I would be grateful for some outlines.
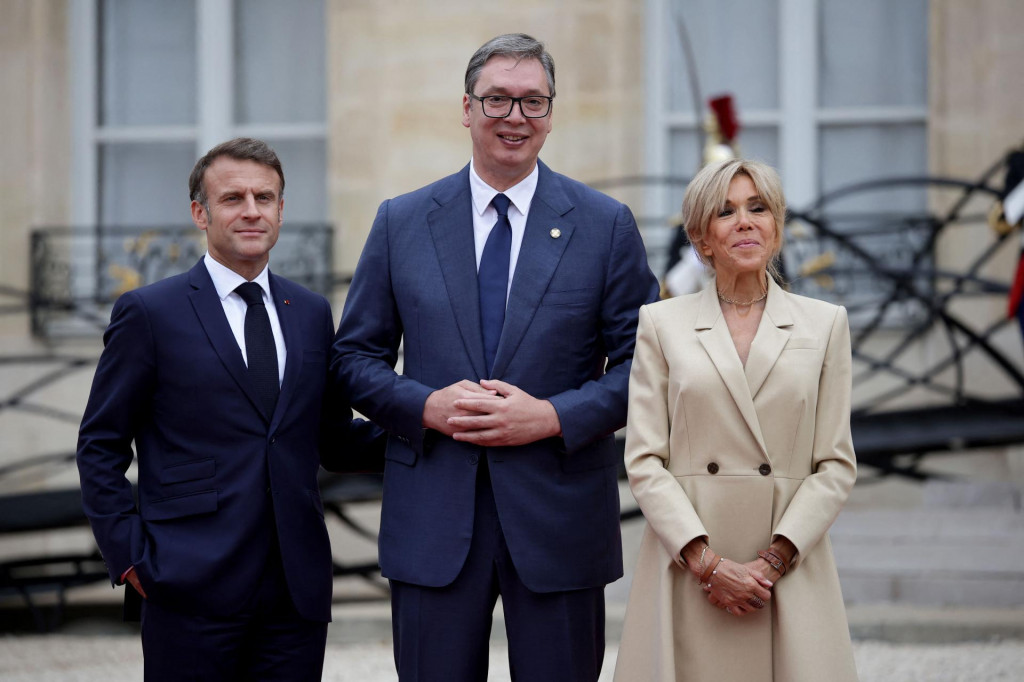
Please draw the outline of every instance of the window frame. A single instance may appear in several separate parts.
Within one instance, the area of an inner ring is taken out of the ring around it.
[[[72,140],[70,193],[72,226],[93,228],[100,224],[101,177],[99,163],[101,145],[154,142],[192,142],[196,159],[218,143],[237,136],[246,136],[278,141],[302,140],[327,142],[327,121],[312,123],[239,124],[235,122],[235,0],[196,0],[197,106],[196,125],[100,125],[98,118],[101,80],[99,59],[100,49],[99,0],[70,0],[68,30],[70,54]]]
[[[775,129],[778,134],[778,167],[789,204],[796,207],[806,207],[821,194],[820,137],[825,127],[906,124],[921,124],[928,128],[928,105],[914,106],[819,107],[818,86],[820,23],[820,0],[778,0],[780,44],[779,67],[779,109],[743,109],[738,113],[744,129]],[[695,120],[693,111],[670,111],[668,101],[668,74],[674,71],[668,61],[669,41],[673,40],[674,23],[671,10],[672,0],[647,0],[646,42],[647,62],[646,166],[648,175],[662,177],[670,174],[669,154],[671,134],[678,132],[698,133],[702,121]],[[670,188],[661,185],[648,192],[646,207],[650,215],[661,215],[668,204]]]

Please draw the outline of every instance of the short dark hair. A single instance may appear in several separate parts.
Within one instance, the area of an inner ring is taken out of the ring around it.
[[[285,180],[281,162],[272,148],[264,141],[252,138],[240,137],[216,145],[197,161],[189,176],[188,185],[190,199],[203,205],[205,209],[209,211],[208,199],[204,183],[205,173],[214,160],[222,156],[238,160],[249,160],[271,168],[278,174],[280,181],[279,199],[283,198],[285,184]]]
[[[465,93],[474,94],[473,90],[482,70],[489,59],[498,56],[507,56],[514,57],[520,61],[526,59],[537,59],[545,70],[550,91],[548,96],[555,97],[555,68],[553,59],[543,44],[527,34],[518,34],[504,34],[491,39],[477,50],[471,58],[467,67],[465,78]]]

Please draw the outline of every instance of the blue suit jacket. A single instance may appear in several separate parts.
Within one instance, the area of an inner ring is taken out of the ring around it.
[[[391,433],[387,447],[379,557],[384,577],[431,587],[452,583],[464,563],[472,537],[477,461],[487,456],[496,504],[508,548],[525,586],[541,593],[601,586],[622,576],[616,453],[612,433],[625,424],[628,378],[640,305],[656,299],[658,291],[632,214],[625,205],[540,165],[538,184],[530,209],[492,375],[555,405],[564,436],[515,447],[481,448],[421,428],[424,403],[431,392],[462,380],[487,378],[480,322],[468,168],[415,192],[382,203],[356,270],[333,350],[332,369],[356,408]],[[404,365],[401,376],[393,370],[404,338]]]
[[[351,410],[337,401],[324,399],[333,321],[326,299],[271,273],[270,284],[287,349],[284,379],[274,415],[261,413],[243,358],[203,261],[186,273],[125,294],[115,304],[81,428],[77,453],[84,507],[114,583],[132,564],[149,598],[185,611],[209,615],[230,615],[244,608],[259,581],[276,533],[291,595],[299,613],[309,620],[330,621],[332,560],[316,478],[322,458],[329,467],[351,445],[361,448],[372,436],[370,424],[351,425]],[[132,441],[138,450],[138,504],[124,473],[133,460]],[[332,433],[322,429],[321,414],[325,404],[331,412]]]

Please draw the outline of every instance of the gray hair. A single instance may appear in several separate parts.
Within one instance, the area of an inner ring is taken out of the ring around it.
[[[279,199],[283,199],[285,182],[282,165],[274,150],[264,141],[252,138],[240,137],[216,145],[197,161],[189,177],[188,184],[190,200],[200,203],[209,212],[208,198],[204,182],[205,173],[211,164],[219,157],[223,156],[242,161],[252,161],[271,168],[276,172],[280,180]]]
[[[465,76],[465,93],[474,94],[474,88],[485,65],[491,58],[498,56],[507,56],[516,58],[517,62],[526,59],[537,59],[544,69],[546,74],[551,97],[555,97],[555,68],[553,58],[546,50],[543,44],[527,34],[504,34],[491,39],[477,50],[471,58],[468,64]]]

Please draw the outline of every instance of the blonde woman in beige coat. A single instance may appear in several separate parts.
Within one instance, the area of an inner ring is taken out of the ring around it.
[[[827,533],[856,479],[856,466],[850,431],[851,353],[846,309],[782,291],[769,272],[781,246],[785,204],[777,173],[759,162],[731,160],[705,167],[691,182],[684,197],[683,216],[695,252],[715,271],[715,279],[702,292],[641,307],[630,383],[626,460],[631,489],[648,521],[634,575],[615,674],[617,682],[759,682],[840,682],[857,679],[841,591]]]

